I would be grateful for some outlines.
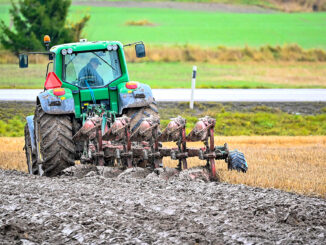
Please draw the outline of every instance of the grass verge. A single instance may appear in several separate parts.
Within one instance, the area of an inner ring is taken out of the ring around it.
[[[230,148],[234,149],[236,148],[244,153],[249,165],[248,173],[244,174],[233,171],[227,171],[226,163],[221,161],[217,161],[217,170],[223,182],[235,184],[244,184],[257,187],[272,188],[309,195],[316,195],[326,198],[326,136],[291,137],[259,136],[253,136],[249,137],[242,136],[238,137],[215,137],[216,144],[229,143]],[[2,138],[0,140],[0,144],[7,146],[0,148],[0,168],[7,169],[15,169],[21,171],[27,171],[25,156],[23,149],[24,141],[23,137],[15,138]],[[199,166],[206,163],[194,158],[188,160],[189,167]],[[176,167],[176,162],[167,158],[163,161],[165,166]],[[175,147],[171,142],[164,145],[171,147]],[[191,146],[202,146],[198,143],[192,143]]]
[[[199,103],[195,104],[196,110],[187,109],[188,103],[179,103],[178,107],[160,108],[161,125],[162,129],[166,127],[170,118],[180,115],[187,119],[187,132],[189,133],[199,118],[207,115],[216,119],[215,134],[227,136],[248,135],[289,135],[293,136],[312,135],[326,135],[326,114],[322,110],[319,114],[311,115],[303,115],[291,114],[284,112],[279,109],[265,106],[256,106],[251,108],[247,111],[239,111],[225,107],[220,104],[213,104],[209,106]]]
[[[175,103],[174,106],[159,107],[159,111],[161,119],[161,127],[165,128],[171,118],[180,115],[187,119],[187,132],[189,133],[199,118],[208,115],[216,119],[215,134],[227,136],[244,135],[289,135],[293,136],[314,135],[326,135],[326,117],[325,108],[321,108],[312,115],[299,115],[286,113],[279,109],[265,106],[253,106],[241,111],[233,107],[215,103],[207,104],[196,103],[195,110],[187,109],[188,103]],[[34,103],[2,103],[0,114],[0,136],[23,136],[23,130],[26,116],[34,113]]]

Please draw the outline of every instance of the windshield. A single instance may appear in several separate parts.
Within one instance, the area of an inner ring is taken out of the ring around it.
[[[64,65],[65,69],[64,72],[65,82],[84,88],[93,87],[102,87],[110,83],[115,80],[121,76],[121,70],[117,51],[101,50],[103,51],[80,52],[64,55]]]

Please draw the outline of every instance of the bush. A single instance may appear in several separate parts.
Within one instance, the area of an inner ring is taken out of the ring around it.
[[[43,39],[43,35],[50,35],[52,44],[53,45],[70,42],[78,41],[83,29],[90,18],[90,16],[84,16],[79,22],[71,24],[67,23],[67,16],[69,7],[71,4],[71,0],[20,0],[17,4],[12,1],[12,8],[10,12],[14,27],[12,31],[10,27],[6,26],[3,20],[0,21],[0,41],[4,48],[12,52],[17,55],[21,51],[39,51],[44,50]]]
[[[23,136],[24,134],[24,129],[25,123],[20,117],[16,116],[12,119],[8,120],[8,122],[2,121],[4,120],[0,120],[0,137],[14,137]]]

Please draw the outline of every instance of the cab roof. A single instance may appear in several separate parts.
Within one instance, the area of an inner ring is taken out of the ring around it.
[[[91,41],[93,42],[87,41],[82,41],[80,42],[70,43],[58,45],[51,47],[50,51],[55,53],[59,52],[63,49],[65,49],[72,48],[74,52],[83,51],[93,50],[106,49],[108,45],[113,45],[115,44],[119,46],[119,48],[123,48],[123,46],[121,42],[117,41]]]

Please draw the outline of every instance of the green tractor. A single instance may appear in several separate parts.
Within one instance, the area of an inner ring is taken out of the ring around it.
[[[65,169],[75,164],[76,159],[82,163],[129,168],[137,166],[155,169],[163,166],[162,159],[167,156],[179,161],[178,169],[187,169],[187,157],[197,157],[206,161],[212,179],[216,178],[215,159],[224,159],[228,164],[228,168],[246,172],[248,167],[242,152],[228,150],[227,144],[220,146],[214,146],[214,133],[215,119],[207,117],[201,118],[192,131],[187,136],[185,130],[186,120],[181,117],[173,118],[165,130],[161,131],[159,127],[160,121],[157,106],[150,87],[145,84],[130,81],[128,73],[124,51],[124,47],[134,45],[136,56],[140,58],[145,56],[145,45],[141,42],[124,45],[117,41],[102,41],[90,42],[83,40],[77,43],[62,44],[49,48],[50,38],[45,35],[44,40],[48,52],[29,52],[33,54],[42,54],[49,57],[44,91],[37,96],[35,114],[26,118],[25,137],[25,149],[29,173],[48,176],[57,176]],[[28,54],[19,54],[19,67],[28,68]],[[190,141],[202,141],[205,146],[199,149],[195,148],[187,148],[186,143]],[[162,142],[171,141],[176,142],[176,148],[168,148],[162,147]],[[49,72],[49,66],[52,62],[53,71]]]

